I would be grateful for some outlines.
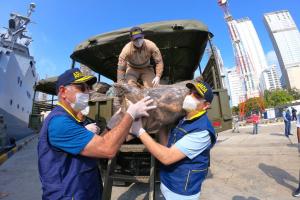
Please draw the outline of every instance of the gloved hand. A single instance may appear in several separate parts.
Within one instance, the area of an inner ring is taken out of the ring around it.
[[[153,80],[152,82],[153,86],[154,87],[158,86],[160,81],[160,77],[156,76]]]
[[[90,131],[94,133],[95,134],[99,134],[100,130],[100,128],[95,124],[97,123],[92,123],[87,125],[86,124],[85,128]]]
[[[121,107],[111,118],[108,122],[107,125],[108,128],[110,129],[114,128],[117,124],[122,118]]]
[[[117,80],[117,83],[121,84],[125,84],[126,82],[125,75],[124,78],[121,78]]]
[[[141,117],[147,117],[150,115],[146,112],[149,110],[155,109],[157,107],[155,106],[148,106],[154,101],[148,96],[146,97],[134,104],[132,104],[129,100],[130,105],[127,110],[127,113],[130,114],[133,119],[133,120],[137,119]]]
[[[140,117],[139,119],[134,121],[129,131],[131,134],[137,137],[140,137],[143,133],[147,132],[143,129],[142,125],[142,121]]]

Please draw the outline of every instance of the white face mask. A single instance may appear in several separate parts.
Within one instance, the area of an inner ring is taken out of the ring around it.
[[[197,109],[197,104],[198,106],[199,101],[191,96],[192,95],[187,95],[185,98],[183,103],[183,107],[182,107],[185,111],[190,112],[191,112]]]
[[[142,38],[140,38],[133,41],[134,46],[138,48],[142,47],[143,43],[144,43],[144,39]]]
[[[83,93],[76,93],[76,98],[74,103],[73,103],[69,101],[70,105],[74,111],[75,110],[77,112],[84,110],[87,106],[88,108],[89,94]]]
[[[89,114],[90,108],[88,105],[85,109],[81,110],[81,113],[85,116],[87,116]]]

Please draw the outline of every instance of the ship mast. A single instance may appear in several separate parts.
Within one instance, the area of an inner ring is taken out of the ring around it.
[[[14,45],[20,41],[21,39],[25,38],[23,45],[27,46],[32,42],[32,38],[24,34],[26,31],[27,25],[31,22],[30,17],[33,12],[34,12],[36,5],[33,3],[31,3],[27,12],[27,16],[23,16],[19,14],[15,13],[11,13],[10,16],[9,22],[9,26],[7,29],[6,27],[7,31],[6,33],[1,35],[1,41],[4,40],[9,43],[9,48],[12,49],[13,49]]]

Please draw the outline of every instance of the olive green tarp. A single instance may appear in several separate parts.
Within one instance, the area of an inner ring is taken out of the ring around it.
[[[177,20],[175,21],[167,21],[138,25],[143,28],[146,39],[149,39],[157,45],[161,52],[163,57],[164,67],[163,79],[165,79],[168,83],[172,83],[180,81],[193,79],[194,73],[198,66],[206,47],[207,41],[212,35],[205,24],[195,20]],[[88,39],[77,46],[71,56],[72,59],[87,66],[96,72],[114,81],[117,79],[117,69],[118,57],[125,44],[129,42],[129,28],[125,28],[119,30],[95,36]]]
[[[138,25],[143,28],[143,30],[146,38],[151,40],[156,43],[162,53],[164,64],[164,71],[163,78],[170,83],[193,79],[194,73],[202,57],[208,40],[212,35],[205,24],[195,20],[175,20]],[[77,46],[71,56],[72,59],[87,66],[96,72],[116,82],[118,56],[125,44],[129,42],[129,28],[125,28],[119,30],[101,34],[86,40]],[[56,95],[56,85],[57,77],[52,77],[50,78],[40,80],[35,87],[36,91],[38,91],[49,94]]]
[[[37,84],[36,84],[34,89],[37,91],[42,92],[47,94],[56,95],[56,86],[57,78],[59,77],[53,77],[49,78],[40,80]]]

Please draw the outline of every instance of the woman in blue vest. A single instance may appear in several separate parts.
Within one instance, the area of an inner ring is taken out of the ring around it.
[[[97,135],[99,130],[94,123],[84,127],[83,122],[77,117],[79,112],[85,109],[88,105],[90,86],[96,82],[95,76],[84,76],[79,69],[75,68],[66,71],[58,77],[57,85],[58,103],[57,105],[46,118],[41,129],[38,147],[38,161],[40,178],[42,185],[42,200],[74,200],[97,200],[101,199],[102,193],[102,187],[101,176],[97,167],[96,158],[113,158],[125,139],[134,120],[143,116],[148,116],[147,111],[156,107],[148,105],[154,101],[147,97],[136,103],[129,106],[127,112],[117,126],[109,131],[102,135]]]
[[[186,116],[180,120],[176,127],[171,130],[169,134],[166,146],[160,144],[153,140],[149,135],[142,127],[141,119],[134,122],[130,132],[139,138],[154,157],[155,156],[162,164],[160,169],[161,189],[162,193],[167,200],[198,200],[200,196],[201,186],[207,175],[210,159],[210,150],[216,142],[216,135],[213,127],[207,116],[206,111],[209,107],[213,99],[213,94],[212,90],[208,84],[204,82],[197,82],[195,81],[186,85],[190,90],[190,94],[187,95],[183,103],[183,108],[186,112]]]

